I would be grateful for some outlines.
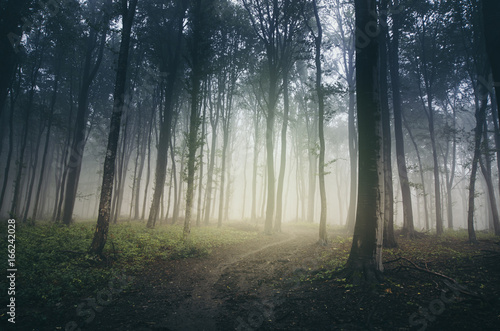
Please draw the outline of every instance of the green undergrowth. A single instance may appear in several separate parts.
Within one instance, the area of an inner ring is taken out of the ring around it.
[[[144,224],[138,223],[111,225],[103,259],[87,253],[93,237],[95,226],[95,222],[75,223],[69,227],[51,224],[16,227],[16,255],[17,279],[16,300],[22,301],[26,305],[30,304],[54,306],[58,304],[66,298],[80,297],[106,287],[110,279],[124,275],[135,275],[156,262],[174,259],[208,255],[214,247],[237,243],[254,238],[256,233],[240,231],[226,226],[220,229],[212,227],[192,228],[190,236],[186,241],[182,241],[182,226],[164,226],[154,229],[147,229]],[[2,237],[6,243],[4,227],[2,224]],[[1,291],[4,292],[5,281],[1,280]]]

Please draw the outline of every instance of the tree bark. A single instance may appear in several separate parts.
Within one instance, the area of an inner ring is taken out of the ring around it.
[[[321,203],[319,231],[319,243],[325,246],[328,242],[328,238],[326,228],[327,207],[325,181],[325,145],[324,130],[325,112],[324,91],[322,83],[321,47],[322,45],[322,27],[319,16],[318,8],[316,0],[313,0],[313,6],[315,19],[317,28],[317,32],[314,36],[315,46],[315,58],[316,74],[315,85],[318,101],[318,129],[320,146],[319,151],[318,171],[320,191],[320,199]]]
[[[475,206],[474,202],[475,196],[475,187],[477,170],[478,166],[478,162],[481,154],[481,145],[483,126],[484,121],[486,117],[487,99],[488,98],[481,100],[481,104],[476,106],[475,119],[476,117],[476,126],[474,130],[474,153],[472,161],[471,170],[470,181],[468,190],[469,192],[469,196],[467,218],[467,224],[468,228],[469,240],[472,243],[477,243],[477,241],[474,226],[474,216]],[[480,90],[482,89],[480,86]]]
[[[114,102],[108,139],[107,151],[104,164],[103,179],[99,207],[99,213],[94,237],[89,250],[91,254],[101,255],[106,243],[109,225],[111,201],[115,171],[115,162],[119,138],[121,122],[121,118],[124,108],[125,89],[126,87],[128,62],[131,34],[131,30],[136,10],[137,0],[122,0],[122,16],[123,26],[118,60],[116,80],[114,94]]]
[[[489,60],[491,66],[496,94],[497,109],[500,109],[500,30],[498,26],[500,21],[500,2],[497,0],[482,0],[483,30],[485,37],[486,50]]]
[[[356,72],[359,155],[359,165],[358,200],[353,242],[347,264],[347,268],[352,271],[353,282],[363,281],[371,284],[379,279],[378,274],[383,271],[382,258],[383,223],[382,215],[383,189],[383,177],[381,112],[379,102],[378,78],[379,50],[377,37],[370,32],[369,26],[377,26],[376,18],[372,15],[376,10],[376,0],[355,0],[356,30]]]
[[[391,79],[393,98],[394,124],[396,152],[396,156],[398,171],[403,203],[403,232],[411,239],[414,235],[414,226],[411,194],[410,189],[405,157],[402,117],[402,112],[401,89],[399,67],[399,45],[401,21],[400,14],[394,11],[393,16],[393,29],[392,27],[393,36],[389,54]],[[396,9],[399,5],[399,1],[395,0]]]
[[[108,14],[104,14],[102,22],[106,28],[101,33],[98,49],[98,53],[95,62],[92,61],[95,54],[93,54],[96,45],[98,32],[92,27],[86,42],[85,59],[81,84],[78,99],[78,105],[75,124],[73,130],[72,142],[69,151],[69,160],[66,166],[67,170],[67,174],[64,192],[65,193],[62,220],[65,225],[70,225],[73,221],[73,212],[76,199],[86,139],[89,91],[102,61],[105,44],[109,18]],[[95,7],[95,2],[88,5]],[[106,5],[110,4],[107,0]]]
[[[387,77],[388,67],[387,62],[388,58],[387,53],[387,36],[388,32],[387,25],[387,16],[388,0],[382,0],[379,5],[380,19],[380,28],[379,47],[380,61],[379,68],[380,72],[379,77],[380,94],[381,118],[382,122],[384,177],[384,247],[391,248],[396,247],[397,243],[394,234],[394,204],[393,191],[392,168],[392,147],[390,121],[390,115],[388,93],[388,84]]]

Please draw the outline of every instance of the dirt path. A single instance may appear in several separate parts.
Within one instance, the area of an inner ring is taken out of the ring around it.
[[[388,264],[384,273],[387,280],[370,291],[363,291],[340,279],[329,279],[300,282],[318,270],[325,271],[320,262],[324,253],[334,260],[347,256],[350,245],[348,241],[338,240],[325,247],[317,245],[317,230],[284,229],[283,233],[271,236],[260,235],[255,239],[239,244],[216,249],[207,257],[167,261],[155,264],[144,274],[136,275],[132,289],[122,293],[100,312],[96,313],[95,319],[81,330],[136,330],[141,331],[164,330],[399,330],[497,330],[500,322],[500,275],[497,244],[493,242],[480,243],[491,255],[481,253],[472,259],[450,261],[437,256],[430,263],[434,266],[448,266],[449,275],[462,280],[461,283],[473,292],[483,293],[481,298],[459,293],[454,297],[439,277],[393,263]],[[449,244],[458,252],[473,249],[457,241]],[[420,243],[424,249],[434,239],[430,238]]]
[[[311,256],[311,250],[320,252],[322,248],[316,244],[317,238],[316,231],[303,231],[299,233],[285,230],[282,234],[271,236],[260,236],[255,240],[217,250],[207,258],[197,258],[166,262],[156,265],[154,269],[143,275],[136,277],[133,291],[123,295],[97,316],[87,329],[110,330],[208,330],[235,329],[240,325],[245,329],[258,328],[264,321],[273,317],[274,310],[282,300],[279,291],[273,287],[275,280],[284,279],[298,283],[298,275],[308,269],[315,266],[315,260]]]

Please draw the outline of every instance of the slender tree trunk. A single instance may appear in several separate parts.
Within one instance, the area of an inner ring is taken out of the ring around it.
[[[387,10],[388,4],[387,0],[382,0],[379,5],[380,19],[379,51],[380,57],[379,72],[380,103],[382,120],[383,152],[384,174],[384,247],[390,248],[398,246],[394,235],[394,202],[393,191],[392,168],[392,145],[391,138],[390,117],[387,74],[388,70],[387,37],[388,32],[387,25]]]
[[[38,216],[39,205],[41,190],[44,182],[45,176],[46,161],[48,153],[50,139],[51,137],[51,132],[54,115],[54,110],[57,97],[59,80],[59,76],[61,65],[60,66],[61,60],[59,56],[58,60],[59,60],[56,64],[56,70],[55,74],[53,90],[49,108],[50,108],[49,118],[47,126],[47,130],[42,159],[42,163],[40,173],[35,199],[35,203],[33,212],[32,217],[35,222]]]
[[[411,141],[415,149],[417,156],[419,168],[419,172],[421,181],[422,189],[422,194],[424,203],[425,219],[425,226],[427,231],[431,230],[430,229],[429,220],[429,212],[427,202],[427,195],[425,187],[426,187],[425,183],[423,165],[422,167],[422,162],[418,146],[410,128],[406,121],[403,114],[403,122],[406,129],[409,135]]]
[[[315,209],[316,183],[317,183],[316,176],[318,167],[317,162],[316,139],[317,135],[317,131],[318,125],[316,116],[314,116],[312,122],[311,127],[308,131],[309,148],[308,153],[309,164],[308,195],[308,215],[307,222],[314,223]]]
[[[315,47],[315,62],[316,70],[315,85],[318,101],[318,130],[320,147],[319,150],[318,173],[320,190],[320,199],[321,203],[319,231],[319,243],[322,245],[326,245],[328,241],[326,226],[327,208],[325,182],[325,149],[324,126],[325,119],[324,112],[325,114],[324,93],[322,82],[321,48],[322,46],[322,28],[319,16],[318,8],[316,0],[313,0],[313,6],[317,30],[316,35],[314,35]]]
[[[205,143],[206,137],[205,138],[206,132],[206,111],[207,105],[206,98],[208,97],[206,89],[204,89],[204,94],[203,112],[201,126],[202,124],[202,129],[200,147],[199,161],[200,165],[198,189],[197,215],[196,222],[196,226],[200,226],[202,214],[202,202],[203,180],[203,174],[204,168],[203,159]]]
[[[486,118],[487,97],[484,86],[478,83],[478,90],[479,97],[476,97],[476,113],[475,111],[476,126],[474,130],[474,153],[472,161],[469,188],[468,187],[469,195],[467,221],[469,240],[472,243],[477,243],[477,241],[474,227],[475,195],[475,185],[479,159],[481,155],[481,141],[482,139],[484,122]]]
[[[186,207],[184,223],[183,238],[186,239],[190,233],[192,208],[194,195],[194,178],[196,167],[196,153],[198,145],[198,132],[200,123],[199,112],[199,100],[200,80],[198,76],[199,73],[193,73],[194,77],[192,83],[190,121],[188,139],[188,159],[187,166],[188,168],[186,198]]]
[[[266,141],[267,183],[267,196],[265,225],[264,232],[269,235],[271,234],[275,207],[275,185],[274,162],[274,149],[273,145],[275,113],[275,108],[277,100],[277,91],[278,77],[277,68],[273,68],[272,63],[269,63],[270,75],[270,86],[266,120],[266,132],[265,137]]]
[[[481,156],[479,158],[479,162],[483,176],[484,176],[486,186],[489,200],[489,210],[491,213],[491,220],[495,234],[495,235],[500,236],[500,226],[498,209],[497,205],[497,201],[495,197],[495,191],[493,185],[491,170],[491,162],[489,152],[490,152],[488,138],[488,127],[487,122],[485,117],[483,133],[483,148],[485,149],[484,162]]]
[[[5,201],[5,197],[6,190],[9,180],[9,175],[11,167],[13,150],[14,148],[13,143],[14,145],[14,126],[13,122],[14,114],[14,98],[12,94],[14,90],[10,89],[11,100],[10,104],[9,125],[9,146],[6,161],[6,165],[5,167],[3,180],[2,189],[0,197],[0,210],[3,206]]]
[[[90,33],[87,39],[87,46],[83,71],[82,81],[79,93],[76,120],[73,130],[73,134],[71,146],[69,152],[69,160],[67,166],[67,174],[64,192],[65,194],[62,220],[65,225],[70,225],[73,220],[73,213],[81,169],[86,139],[88,108],[88,101],[90,88],[102,61],[107,32],[103,31],[100,38],[97,58],[93,64],[92,59],[94,55],[94,50],[97,37],[97,33],[92,27]],[[107,26],[109,21],[106,17],[102,22]]]
[[[254,136],[253,159],[252,182],[252,203],[251,218],[252,222],[256,222],[257,220],[256,210],[257,206],[257,176],[258,164],[259,150],[258,146],[259,142],[259,112],[256,104],[254,112]]]
[[[43,125],[41,125],[38,135],[36,139],[37,142],[34,151],[32,151],[32,156],[34,159],[32,165],[33,170],[32,171],[32,178],[28,182],[29,187],[27,190],[25,201],[26,199],[26,206],[22,217],[22,221],[25,222],[27,221],[30,208],[32,200],[32,196],[35,182],[37,177],[36,176],[38,168],[39,152],[42,137],[43,133]],[[33,218],[31,221],[31,225],[35,225],[35,221]]]
[[[220,192],[219,197],[219,203],[218,222],[217,226],[220,228],[222,225],[222,221],[224,213],[224,205],[226,173],[227,159],[227,151],[229,136],[229,124],[224,123],[223,128],[223,143],[221,163],[222,163],[221,168]],[[225,119],[225,121],[229,119]]]
[[[496,94],[497,109],[500,109],[500,36],[500,30],[498,27],[500,20],[500,2],[497,0],[482,0],[483,30],[485,37],[486,50],[489,60],[491,66]]]
[[[289,85],[288,76],[288,68],[285,68],[283,74],[283,99],[284,101],[283,118],[281,134],[281,145],[280,168],[278,178],[277,196],[276,203],[276,214],[274,228],[274,232],[281,232],[281,228],[283,207],[283,195],[284,179],[286,164],[287,142],[287,132],[289,113],[289,94],[288,83]]]
[[[32,86],[29,92],[28,100],[25,112],[24,124],[24,128],[20,145],[19,159],[17,162],[17,170],[14,185],[14,191],[12,203],[11,208],[11,212],[15,217],[19,217],[21,212],[19,208],[20,204],[20,200],[22,191],[22,186],[21,184],[24,165],[25,150],[27,145],[29,129],[29,124],[33,103],[34,93],[35,89],[36,79],[39,68],[35,68],[31,78],[31,84]]]
[[[248,154],[249,144],[247,139],[245,150],[245,154],[244,165],[243,174],[244,182],[243,191],[242,210],[241,219],[244,220],[245,218],[246,197],[247,189],[247,170]]]
[[[211,207],[213,188],[213,181],[215,160],[217,137],[218,110],[217,113],[211,116],[211,127],[212,131],[210,155],[210,159],[209,164],[207,176],[207,185],[206,187],[207,191],[207,195],[205,203],[205,217],[204,221],[205,225],[208,225],[211,214]]]
[[[117,73],[114,94],[114,102],[108,141],[107,151],[104,164],[103,179],[99,207],[99,213],[96,228],[89,252],[92,254],[101,255],[106,243],[109,224],[111,202],[113,185],[115,170],[115,162],[118,145],[121,122],[121,118],[124,108],[124,103],[127,74],[128,61],[130,45],[131,30],[136,10],[137,0],[130,0],[129,4],[127,0],[122,0],[122,17],[123,25],[120,48],[118,58]]]
[[[174,115],[175,85],[177,82],[178,68],[181,57],[181,46],[183,34],[183,24],[187,3],[182,3],[180,10],[180,14],[177,18],[177,35],[174,54],[173,58],[167,66],[169,71],[166,78],[165,95],[165,101],[163,107],[163,115],[160,119],[160,128],[156,166],[155,174],[154,189],[147,225],[148,228],[152,228],[156,222],[159,213],[160,205],[160,200],[163,195],[166,174],[168,154],[168,148],[172,133],[172,120]]]
[[[395,135],[396,155],[399,179],[401,189],[403,204],[403,232],[411,239],[414,235],[414,226],[412,206],[411,195],[405,156],[402,117],[402,112],[401,89],[399,67],[399,46],[401,19],[399,13],[393,13],[393,29],[392,27],[393,36],[389,54],[391,82],[392,86],[393,98],[394,124]],[[399,7],[399,1],[395,0],[394,5]]]

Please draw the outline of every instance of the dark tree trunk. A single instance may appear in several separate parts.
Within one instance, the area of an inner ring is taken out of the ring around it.
[[[320,147],[319,152],[318,171],[320,191],[320,198],[321,204],[320,215],[319,238],[319,243],[322,245],[326,245],[328,241],[326,227],[327,207],[325,183],[325,145],[324,130],[325,112],[324,91],[322,83],[321,49],[322,43],[322,29],[316,0],[313,0],[313,7],[317,30],[316,35],[314,35],[315,47],[315,63],[316,69],[315,86],[318,99],[318,128]]]
[[[482,84],[478,84],[478,96],[476,96],[476,110],[475,112],[476,126],[474,130],[474,152],[472,162],[470,179],[468,191],[469,191],[469,199],[468,204],[467,221],[469,240],[472,243],[477,243],[476,235],[474,227],[475,195],[475,186],[479,160],[481,156],[481,143],[483,132],[484,123],[486,116],[487,100],[488,100],[485,88]]]
[[[159,213],[160,203],[163,193],[166,176],[168,153],[168,147],[171,139],[172,131],[172,121],[174,114],[174,98],[175,84],[177,83],[178,67],[180,63],[181,55],[181,45],[183,34],[183,23],[186,11],[187,1],[179,5],[179,17],[177,17],[176,28],[175,33],[177,34],[175,47],[174,54],[169,63],[164,64],[165,68],[169,70],[166,80],[165,93],[165,101],[163,107],[163,116],[160,116],[160,126],[159,141],[157,147],[157,157],[155,175],[154,188],[152,200],[147,223],[147,228],[152,228],[156,222]]]
[[[388,0],[382,0],[379,5],[380,19],[379,55],[380,53],[379,75],[381,118],[382,122],[384,177],[384,247],[390,248],[398,246],[394,234],[394,206],[392,172],[392,158],[390,116],[388,93],[388,84],[387,77],[388,67],[387,62],[388,58],[387,53],[387,36],[388,32],[387,25],[387,14]]]
[[[206,101],[209,96],[207,94],[208,92],[205,86],[204,91],[203,113],[201,121],[202,128],[200,145],[199,162],[200,166],[198,188],[198,193],[197,212],[196,225],[200,227],[202,215],[202,202],[203,180],[204,166],[203,159],[206,136],[206,117],[207,101]],[[206,87],[207,82],[205,82]]]
[[[121,117],[124,110],[124,103],[126,83],[131,34],[131,30],[136,10],[137,0],[122,0],[122,17],[123,25],[120,48],[118,58],[116,81],[115,85],[113,110],[111,118],[110,130],[108,138],[108,143],[104,166],[103,177],[99,207],[99,213],[96,228],[89,252],[92,254],[101,255],[106,243],[109,225],[111,201],[115,171],[115,162],[119,138],[121,122]]]
[[[11,100],[10,104],[9,125],[9,145],[3,179],[2,190],[0,196],[0,211],[4,204],[6,195],[5,197],[6,190],[9,180],[9,175],[11,167],[13,150],[14,150],[14,108],[15,110],[14,103],[13,91],[11,88],[10,92]]]
[[[69,151],[69,158],[67,166],[67,174],[64,192],[65,193],[62,220],[65,225],[71,225],[73,218],[73,212],[76,199],[77,191],[86,141],[87,122],[88,112],[88,101],[90,88],[102,61],[106,38],[106,30],[101,33],[97,57],[94,64],[92,60],[95,55],[94,50],[97,39],[97,31],[91,28],[87,41],[85,60],[83,71],[82,81],[79,93],[76,120],[73,130],[73,134],[71,146]],[[106,27],[108,23],[107,15],[104,15],[103,23]]]
[[[45,177],[46,160],[47,158],[49,148],[49,144],[51,136],[51,132],[54,115],[54,110],[57,97],[59,82],[59,78],[61,66],[61,57],[58,57],[56,64],[56,69],[53,88],[52,95],[49,108],[50,109],[49,118],[47,126],[47,130],[42,159],[42,163],[40,173],[35,199],[35,203],[33,212],[32,217],[35,222],[38,216],[40,197],[41,192]]]
[[[414,235],[414,226],[412,206],[411,195],[405,157],[402,117],[402,112],[401,89],[399,69],[399,44],[401,21],[400,14],[394,11],[393,18],[393,36],[389,54],[391,82],[393,95],[394,127],[395,134],[396,156],[398,171],[403,203],[403,232],[411,239]],[[399,1],[395,0],[395,6],[399,6]]]
[[[20,51],[20,42],[22,38],[23,31],[23,20],[29,13],[30,7],[34,5],[32,0],[8,0],[0,4],[0,59],[2,59],[0,62],[0,118],[2,118],[4,109],[8,95],[8,92],[13,80],[18,60],[18,54]],[[0,144],[4,139],[0,138]],[[4,133],[0,133],[2,138]]]
[[[422,195],[424,203],[425,221],[425,226],[427,231],[431,230],[430,229],[429,218],[429,213],[427,201],[427,196],[425,186],[424,171],[420,154],[418,147],[418,146],[410,128],[407,123],[403,114],[403,122],[405,127],[408,132],[411,141],[415,149],[416,155],[417,153],[417,157],[419,168],[419,173],[421,181],[422,189]]]
[[[491,66],[496,94],[497,109],[500,109],[500,30],[499,26],[500,18],[500,1],[496,0],[482,0],[483,28],[485,38],[486,50],[489,60]]]
[[[483,137],[484,159],[480,156],[479,161],[482,173],[484,177],[488,195],[490,212],[491,212],[491,219],[495,235],[500,236],[500,228],[499,215],[497,205],[497,201],[495,197],[495,191],[493,185],[493,181],[492,177],[491,168],[490,152],[488,134],[488,125],[485,117],[483,133]]]
[[[19,217],[21,212],[19,208],[22,191],[22,182],[25,152],[28,140],[28,134],[30,130],[30,118],[32,110],[37,80],[41,63],[41,55],[38,56],[39,62],[34,64],[29,78],[31,86],[28,96],[27,104],[25,109],[24,126],[22,137],[20,145],[19,159],[17,162],[17,170],[14,185],[14,190],[11,208],[11,212],[15,217]],[[40,35],[40,31],[36,37],[35,45],[38,47],[38,42]],[[41,51],[37,49],[37,53]]]
[[[354,282],[363,281],[359,279],[363,274],[363,280],[370,283],[376,281],[378,273],[383,271],[382,257],[383,221],[380,216],[382,212],[382,195],[383,177],[381,112],[379,103],[378,78],[379,50],[377,37],[370,37],[370,31],[366,31],[368,27],[377,25],[376,19],[371,13],[376,11],[376,0],[355,0],[356,28],[356,74],[359,144],[359,180],[357,212],[352,246],[346,267],[352,271]]]
[[[210,157],[207,176],[207,184],[206,188],[207,192],[206,194],[205,209],[205,214],[204,221],[205,225],[208,225],[211,214],[211,207],[213,188],[213,177],[215,164],[215,160],[217,139],[217,128],[219,116],[219,103],[214,108],[212,104],[211,106],[210,117],[211,131],[211,140]]]

